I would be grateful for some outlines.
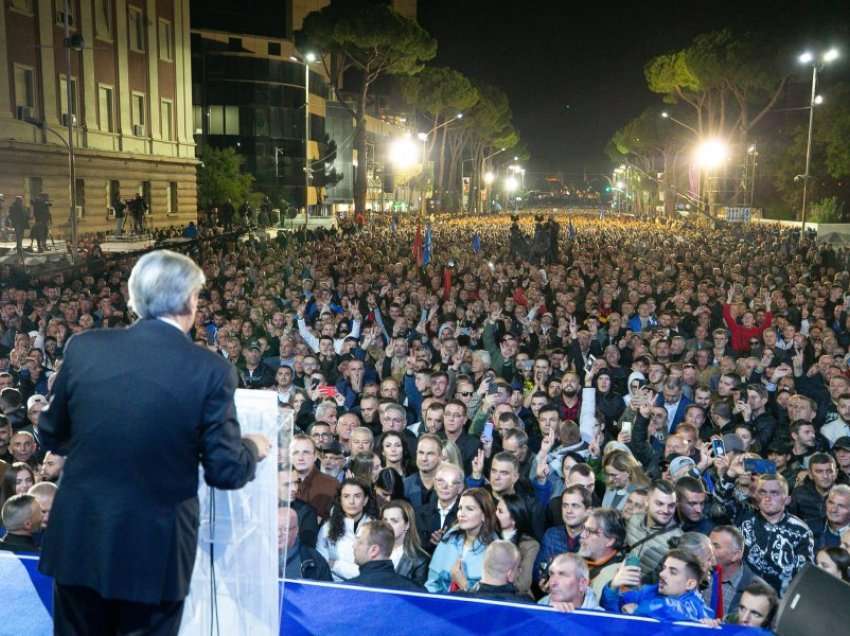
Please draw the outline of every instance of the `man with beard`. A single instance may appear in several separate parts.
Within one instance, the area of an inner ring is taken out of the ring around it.
[[[676,491],[670,481],[658,480],[653,483],[649,493],[646,513],[632,516],[627,523],[626,536],[630,550],[629,555],[640,558],[641,570],[644,577],[651,578],[667,552],[668,543],[671,538],[681,536],[682,532],[676,519],[677,501]]]
[[[698,590],[699,584],[704,574],[700,563],[691,553],[681,550],[670,550],[664,557],[657,585],[647,585],[625,592],[620,591],[623,586],[634,587],[640,585],[640,573],[638,569],[624,564],[603,592],[602,606],[607,610],[671,621],[702,621],[714,618],[711,610],[707,608]]]
[[[537,556],[533,573],[533,578],[536,583],[543,575],[543,571],[556,555],[567,552],[577,552],[580,547],[582,533],[585,522],[591,510],[592,502],[590,493],[580,486],[575,485],[565,488],[561,500],[562,524],[548,529],[544,535],[540,550]]]
[[[563,375],[561,379],[561,399],[559,403],[561,420],[570,420],[578,422],[580,418],[581,404],[581,396],[579,390],[581,385],[579,375],[572,372],[568,372]]]

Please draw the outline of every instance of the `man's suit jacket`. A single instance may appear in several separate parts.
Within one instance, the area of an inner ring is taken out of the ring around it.
[[[67,455],[62,482],[52,507],[50,524],[44,536],[40,569],[61,584],[91,588],[104,598],[151,604],[181,600],[186,596],[196,554],[199,518],[198,465],[203,464],[205,481],[215,489],[239,489],[254,476],[258,451],[252,442],[242,441],[233,399],[237,378],[235,366],[192,342],[178,327],[150,318],[123,330],[94,330],[74,336],[67,343],[49,406],[41,413],[38,434],[41,446]]]
[[[459,498],[455,502],[453,506],[446,517],[445,522],[441,524],[441,518],[436,497],[432,501],[422,507],[416,514],[416,522],[422,545],[424,549],[432,554],[436,546],[431,543],[431,534],[436,531],[442,529],[447,530],[452,527],[456,520]]]

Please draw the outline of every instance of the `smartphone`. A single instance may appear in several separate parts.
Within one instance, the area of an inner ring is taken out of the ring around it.
[[[724,457],[726,454],[725,446],[723,440],[712,440],[712,447],[713,453],[715,457]]]
[[[589,366],[592,366],[596,361],[596,357],[592,354],[588,354],[587,359]]]
[[[746,472],[757,474],[776,474],[776,464],[772,461],[760,459],[745,459],[743,462],[743,467]]]
[[[338,394],[337,389],[332,385],[320,385],[318,389],[319,394],[325,397],[331,398],[335,398]]]
[[[632,422],[630,421],[624,421],[621,425],[621,432],[631,434],[632,428]]]
[[[485,423],[483,430],[482,437],[489,442],[492,442],[493,438],[494,424],[490,421]]]
[[[488,385],[487,393],[491,395],[494,395],[498,393],[498,386],[494,380],[491,380]]]
[[[641,567],[640,557],[635,554],[629,554],[625,560],[625,565],[628,567]]]

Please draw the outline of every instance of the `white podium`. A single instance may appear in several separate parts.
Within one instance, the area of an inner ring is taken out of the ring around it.
[[[277,480],[279,420],[276,391],[236,390],[235,403],[242,433],[261,433],[270,440],[272,447],[266,459],[258,464],[255,479],[239,490],[229,491],[213,490],[204,483],[202,468],[199,492],[200,520],[198,548],[189,594],[186,600],[180,632],[181,636],[277,636],[279,632],[278,554],[277,535]]]

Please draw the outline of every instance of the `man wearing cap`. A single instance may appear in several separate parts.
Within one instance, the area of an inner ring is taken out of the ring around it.
[[[242,388],[253,389],[262,389],[270,387],[275,384],[275,372],[269,367],[261,361],[261,346],[257,340],[251,340],[244,352],[245,364],[243,368],[239,369],[240,385]]]

